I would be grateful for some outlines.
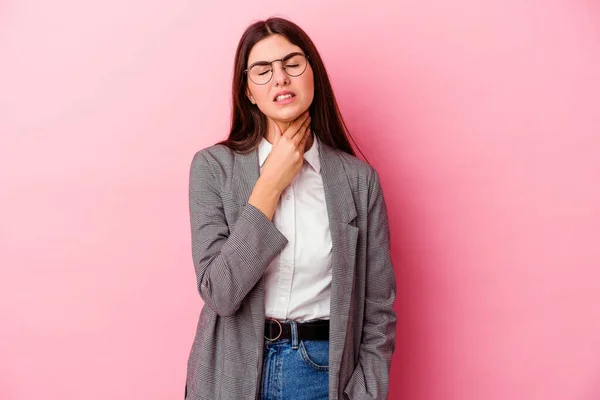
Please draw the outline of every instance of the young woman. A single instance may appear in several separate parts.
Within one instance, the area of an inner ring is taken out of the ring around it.
[[[368,164],[355,157],[323,63],[312,41],[298,26],[285,19],[273,18],[249,26],[240,40],[235,57],[231,130],[227,140],[195,153],[190,170],[190,205],[193,257],[198,289],[204,302],[188,364],[186,400],[241,399],[349,399],[356,400],[387,398],[390,363],[395,346],[396,317],[392,307],[395,297],[395,279],[389,251],[389,231],[385,204],[377,172]]]

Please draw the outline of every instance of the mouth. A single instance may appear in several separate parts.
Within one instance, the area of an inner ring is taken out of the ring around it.
[[[273,101],[278,103],[287,101],[296,97],[295,93],[294,93],[290,91],[286,91],[284,92],[280,92],[274,97]]]

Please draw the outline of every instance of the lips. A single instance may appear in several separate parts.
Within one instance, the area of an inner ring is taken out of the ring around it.
[[[286,100],[286,99],[295,97],[296,96],[294,92],[290,91],[280,91],[274,96],[273,101],[277,102],[278,101]]]

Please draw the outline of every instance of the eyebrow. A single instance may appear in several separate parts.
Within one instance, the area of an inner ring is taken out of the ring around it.
[[[247,71],[251,68],[256,65],[268,65],[272,63],[273,61],[277,61],[279,60],[284,61],[291,57],[295,55],[305,55],[304,53],[297,51],[290,53],[283,57],[278,59],[275,59],[269,62],[270,61],[258,61],[253,63],[247,67]]]

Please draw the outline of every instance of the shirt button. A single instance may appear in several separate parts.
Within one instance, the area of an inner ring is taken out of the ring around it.
[[[280,300],[282,303],[286,301],[285,297],[281,297]]]
[[[290,200],[291,196],[289,195],[287,195],[286,198],[288,200]]]

